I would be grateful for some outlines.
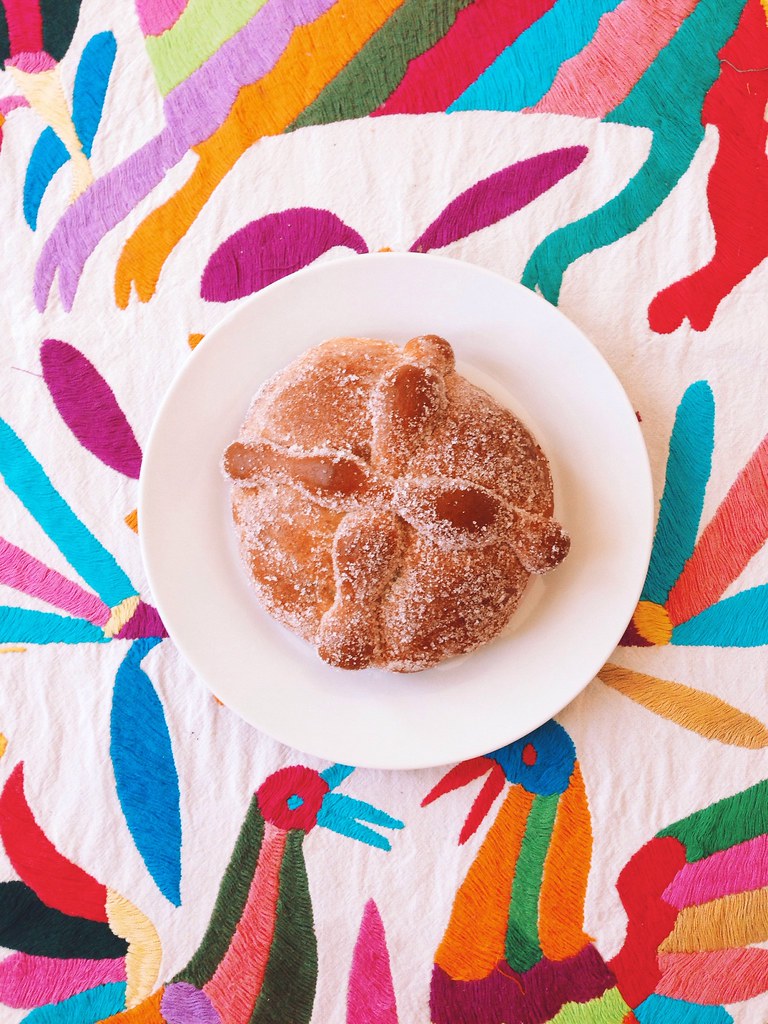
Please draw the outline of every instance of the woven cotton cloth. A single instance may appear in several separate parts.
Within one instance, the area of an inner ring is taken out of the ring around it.
[[[768,339],[767,8],[758,0],[143,0],[3,0],[0,8],[2,176],[0,423],[0,1022],[83,1024],[109,1019],[134,1024],[628,1024],[763,1024],[768,1018],[768,705],[766,694],[768,626]],[[312,262],[381,249],[433,251],[490,268],[541,292],[589,335],[619,376],[638,414],[651,459],[659,525],[643,598],[610,664],[554,722],[491,756],[448,769],[390,774],[325,764],[265,737],[217,703],[176,652],[152,603],[141,561],[135,512],[142,451],[162,395],[197,343],[237,300]]]

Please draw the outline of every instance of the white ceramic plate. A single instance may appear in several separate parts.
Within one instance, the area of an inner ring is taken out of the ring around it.
[[[426,255],[384,253],[326,262],[282,280],[242,303],[205,337],[169,390],[153,426],[141,473],[139,520],[143,554],[155,601],[173,640],[195,670],[221,700],[258,728],[302,751],[351,765],[384,768],[415,768],[447,763],[482,754],[526,734],[563,708],[591,680],[615,647],[636,605],[648,566],[653,526],[652,489],[648,458],[635,413],[616,377],[597,350],[561,313],[525,288],[491,272],[458,261]],[[454,346],[461,371],[510,406],[531,427],[553,466],[556,515],[572,536],[572,550],[562,566],[544,578],[534,578],[506,632],[474,653],[412,676],[379,671],[347,672],[326,666],[311,647],[271,619],[258,604],[240,562],[230,516],[229,488],[220,471],[221,454],[237,433],[254,392],[264,380],[310,346],[337,335],[380,337],[401,343],[421,333],[443,334]]]

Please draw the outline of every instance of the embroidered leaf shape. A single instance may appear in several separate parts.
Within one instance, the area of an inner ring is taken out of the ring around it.
[[[688,620],[713,605],[739,576],[768,538],[768,436],[761,443],[740,473],[696,543],[694,550],[669,595],[666,607],[674,624]]]
[[[768,584],[763,584],[722,600],[706,609],[698,615],[675,627],[670,643],[678,646],[757,647],[768,643]]]
[[[715,402],[709,383],[703,380],[689,385],[678,407],[670,440],[664,490],[662,495],[650,563],[641,599],[664,604],[684,565],[693,552],[699,527],[707,484],[710,476],[714,437]]]
[[[142,454],[132,429],[111,388],[90,361],[72,345],[55,339],[46,339],[41,346],[41,362],[44,378],[54,402],[62,418],[81,445],[110,467],[133,479],[138,479],[141,466]]]
[[[446,246],[484,228],[492,225],[523,208],[577,168],[589,152],[585,146],[574,146],[546,152],[515,163],[477,182],[454,199],[426,229],[411,247],[411,251],[422,252]]]
[[[685,847],[687,862],[697,861],[768,832],[768,779],[754,785],[734,795],[716,802],[661,830],[657,835],[661,837],[673,836]]]
[[[659,965],[661,973],[658,989],[660,994],[693,1003],[732,1003],[747,1000],[768,990],[768,949],[747,947],[667,954],[659,955]]]
[[[110,610],[99,598],[4,538],[0,537],[0,583],[19,591],[35,597],[74,616],[85,618],[94,624],[103,625],[109,620]]]
[[[90,158],[94,140],[101,118],[111,73],[115,60],[117,45],[113,32],[106,31],[94,35],[85,46],[76,75],[73,90],[73,122],[86,156]]]
[[[129,579],[112,556],[78,518],[54,487],[44,470],[23,442],[5,421],[0,418],[0,475],[81,578],[95,591],[106,605],[113,608],[131,596],[136,596],[136,591]]]
[[[298,207],[272,213],[251,222],[233,234],[218,247],[207,263],[201,282],[201,296],[208,301],[225,302],[251,294],[309,264],[334,247],[350,248],[361,254],[368,251],[366,243],[360,235],[330,211],[312,207]]]
[[[648,675],[620,666],[608,663],[598,672],[598,678],[606,685],[616,690],[650,711],[708,739],[713,739],[722,743],[752,749],[768,748],[768,728],[762,722],[712,694],[672,681]]]
[[[348,984],[346,1024],[399,1024],[387,942],[383,923],[375,901],[371,899],[366,903],[354,951]]]
[[[74,618],[37,610],[3,605],[0,609],[0,643],[6,644],[93,643],[105,643],[109,641],[102,628],[83,618]]]
[[[62,1002],[39,1007],[24,1018],[21,1024],[99,1024],[107,1018],[111,1018],[125,1009],[126,983],[112,983],[99,986],[73,996]]]
[[[111,737],[110,750],[119,801],[129,830],[148,871],[161,893],[175,906],[180,905],[181,857],[181,829],[179,784],[170,737],[161,701],[141,665],[143,658],[159,641],[159,637],[134,641],[116,675],[111,714]]]
[[[41,22],[43,50],[58,62],[62,60],[69,49],[78,23],[82,0],[37,0],[35,7],[39,8]],[[25,6],[24,0],[19,6]]]
[[[112,32],[102,32],[92,37],[84,49],[76,75],[73,90],[73,122],[86,157],[90,157],[95,136],[101,118],[108,85],[116,53],[116,41]],[[32,230],[36,230],[39,209],[46,191],[56,173],[70,159],[66,148],[52,128],[48,127],[42,132],[33,149],[27,168],[23,191],[23,208],[25,220]]]
[[[61,854],[53,845],[35,819],[25,796],[23,763],[19,763],[11,774],[0,796],[0,836],[7,855],[17,873],[47,905],[69,915],[87,918],[91,920],[107,922],[106,906],[106,887]]]
[[[127,952],[127,943],[113,933],[107,924],[70,916],[45,905],[28,885],[19,881],[0,883],[0,946],[32,955],[67,959],[71,958],[97,960],[124,957]]]
[[[87,989],[108,983],[126,981],[125,959],[121,957],[101,960],[65,959],[31,956],[25,953],[15,952],[0,962],[0,1003],[16,1008],[35,1008],[47,1003],[60,1002]]]
[[[33,231],[37,229],[37,221],[40,205],[50,183],[57,172],[70,159],[66,148],[52,128],[47,127],[40,135],[32,151],[27,168],[23,189],[23,211],[26,222]]]

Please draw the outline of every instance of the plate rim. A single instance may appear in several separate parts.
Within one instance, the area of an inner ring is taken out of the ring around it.
[[[462,259],[428,253],[396,252],[375,252],[345,256],[313,263],[270,284],[239,301],[209,330],[177,371],[158,404],[145,444],[138,485],[139,543],[144,572],[153,600],[166,627],[168,635],[181,657],[210,692],[221,700],[214,682],[197,667],[184,642],[180,643],[170,628],[167,608],[157,595],[156,580],[146,532],[141,529],[142,513],[147,503],[147,481],[151,474],[152,455],[166,416],[198,355],[209,351],[234,320],[241,317],[268,292],[273,293],[291,287],[298,277],[321,276],[331,270],[342,273],[345,266],[366,260],[373,264],[385,261],[387,265],[418,260],[455,270],[457,266],[493,280],[546,306],[548,315],[555,314],[599,360],[616,384],[619,395],[628,413],[627,420],[634,434],[640,456],[638,470],[642,472],[645,495],[645,533],[637,542],[639,548],[642,539],[644,569],[636,590],[633,606],[640,600],[650,560],[655,532],[655,499],[652,471],[647,446],[633,406],[621,381],[603,353],[576,323],[537,293],[499,272]],[[379,770],[405,771],[427,769],[479,756],[522,737],[512,736],[494,747],[470,745],[457,756],[450,754],[449,760],[428,755],[421,759],[411,757],[395,764],[385,763],[378,757],[359,760],[355,767]],[[336,761],[337,757],[326,747],[321,736],[311,750],[296,747],[283,730],[268,727],[256,722],[225,700],[225,706],[251,727],[294,750],[325,760]],[[559,696],[556,708],[538,718],[526,735],[560,713],[594,680],[621,638],[621,633],[600,658],[586,680],[570,687],[562,703]]]

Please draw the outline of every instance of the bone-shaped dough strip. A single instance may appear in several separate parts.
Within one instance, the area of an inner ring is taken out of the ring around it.
[[[224,456],[224,468],[227,475],[235,481],[257,484],[264,481],[274,481],[299,487],[322,505],[341,511],[357,507],[361,500],[373,497],[381,491],[381,485],[364,461],[351,454],[324,449],[306,450],[281,446],[267,441],[237,442],[228,447]]]
[[[412,526],[440,546],[449,549],[484,545],[503,542],[509,543],[526,571],[543,574],[561,563],[570,548],[570,538],[554,519],[513,507],[488,489],[469,481],[439,477],[399,479],[393,489],[393,510]]]
[[[379,612],[382,598],[398,569],[402,555],[402,524],[392,513],[361,510],[348,514],[340,523],[334,536],[333,560],[336,589],[334,604],[323,614],[318,635],[318,653],[328,663],[346,669],[359,669],[368,666],[374,658],[379,639]]]

